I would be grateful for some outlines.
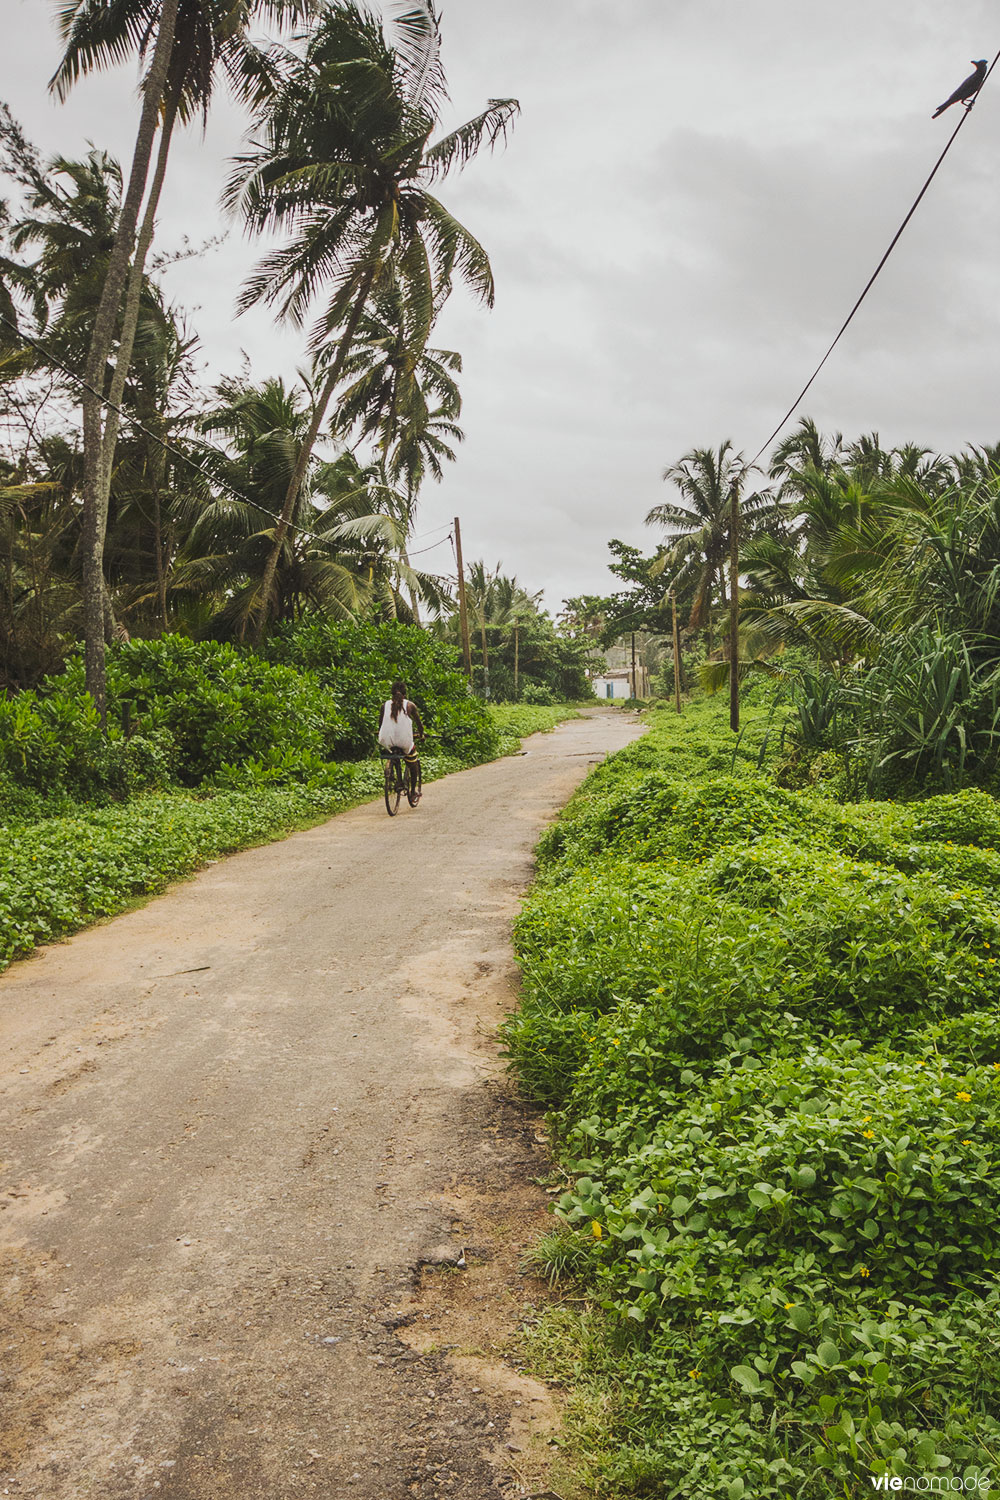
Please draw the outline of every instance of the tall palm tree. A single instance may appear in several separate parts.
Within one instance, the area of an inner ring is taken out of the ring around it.
[[[711,608],[717,584],[725,603],[725,568],[729,547],[731,487],[741,484],[745,466],[743,456],[735,452],[729,438],[716,449],[693,449],[664,471],[663,478],[673,483],[684,498],[679,502],[665,502],[650,509],[645,523],[667,527],[668,535],[664,566],[671,569],[674,588],[693,576],[697,579],[689,623],[691,630],[707,624],[711,641]],[[770,497],[754,497],[755,506],[761,509]]]
[[[495,586],[500,573],[499,563],[491,572],[482,559],[469,563],[466,570],[465,589],[467,606],[471,622],[479,625],[482,655],[484,695],[489,697],[489,661],[487,631],[495,606]]]
[[[265,576],[257,632],[263,632],[272,603],[274,571],[312,451],[372,294],[397,284],[406,303],[408,339],[418,351],[425,346],[437,311],[457,275],[489,306],[495,289],[486,251],[430,191],[430,182],[469,160],[483,144],[504,136],[518,107],[515,100],[492,100],[481,114],[431,144],[444,94],[438,17],[430,0],[419,0],[396,24],[390,38],[371,14],[349,0],[337,0],[325,10],[301,57],[290,52],[281,59],[282,81],[257,121],[263,139],[238,161],[225,199],[253,231],[280,228],[291,232],[289,243],[266,257],[241,294],[241,309],[263,300],[277,305],[281,316],[301,324],[321,290],[330,294],[312,333],[312,348],[324,362],[325,378],[289,484]]]
[[[91,335],[82,396],[84,447],[84,565],[86,681],[103,721],[105,714],[104,643],[106,608],[103,565],[108,500],[118,425],[117,412],[131,359],[145,260],[149,249],[175,121],[199,110],[207,112],[217,66],[221,62],[240,93],[252,97],[267,84],[266,71],[246,39],[254,17],[298,19],[311,8],[307,0],[115,0],[64,0],[58,15],[66,50],[50,86],[63,99],[81,74],[118,62],[133,49],[150,62],[142,88],[143,100],[131,167]],[[146,188],[158,128],[160,133],[159,153],[148,198]],[[109,383],[108,378],[117,333],[118,347]],[[147,209],[136,239],[144,196]]]
[[[844,442],[842,434],[838,432],[828,438],[821,434],[812,418],[802,417],[795,431],[788,435],[774,450],[768,468],[769,478],[779,481],[778,498],[783,500],[788,494],[797,495],[800,478],[803,472],[813,470],[825,473],[842,462],[844,455]]]
[[[519,681],[520,629],[537,617],[544,590],[529,595],[515,576],[498,574],[494,581],[493,593],[494,615],[497,623],[504,625],[510,630],[514,649],[513,664],[513,689],[515,701],[518,697]]]
[[[359,321],[356,338],[344,364],[343,377],[351,382],[337,397],[337,431],[355,430],[360,436],[374,439],[394,478],[399,478],[399,468],[391,462],[391,455],[408,429],[423,427],[431,405],[443,418],[456,419],[461,413],[461,396],[453,374],[461,371],[461,356],[455,351],[433,349],[416,337],[409,325],[411,310],[401,288],[395,283],[373,295]]]

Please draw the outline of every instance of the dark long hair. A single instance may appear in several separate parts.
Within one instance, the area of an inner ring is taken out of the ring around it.
[[[406,688],[405,683],[401,680],[397,679],[392,685],[391,694],[391,717],[395,722],[398,717],[399,711],[403,708],[406,694]]]

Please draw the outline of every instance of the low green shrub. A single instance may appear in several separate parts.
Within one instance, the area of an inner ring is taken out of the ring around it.
[[[545,706],[554,706],[556,700],[550,688],[543,684],[531,682],[527,682],[524,686],[522,694],[523,702],[528,705]]]
[[[571,1376],[591,1391],[590,1416],[574,1429],[576,1480],[610,1496],[820,1496],[870,1494],[872,1477],[937,1473],[950,1478],[1000,1477],[1000,1360],[997,1217],[1000,1210],[1000,818],[995,800],[976,790],[911,802],[838,805],[828,794],[773,785],[767,741],[775,720],[763,708],[740,747],[728,735],[720,704],[681,718],[652,714],[649,735],[593,774],[540,847],[541,875],[515,927],[524,996],[504,1032],[525,1090],[548,1105],[568,1188],[557,1207],[563,1223],[535,1253],[547,1270],[581,1280],[601,1320],[588,1326],[593,1370]],[[549,1346],[544,1317],[538,1338],[543,1368]]]

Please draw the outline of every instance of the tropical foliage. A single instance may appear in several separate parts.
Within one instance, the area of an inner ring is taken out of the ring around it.
[[[591,697],[588,671],[594,668],[593,641],[573,620],[563,619],[556,625],[541,604],[542,592],[529,593],[516,577],[503,574],[499,564],[492,570],[480,559],[467,567],[466,594],[475,687],[487,697],[499,701],[550,705]],[[458,643],[460,621],[455,613],[443,624],[444,637]]]
[[[28,689],[59,668],[82,637],[86,642],[84,675],[103,727],[107,714],[104,645],[114,639],[172,634],[261,643],[269,629],[308,617],[344,621],[436,617],[452,608],[449,581],[410,564],[421,486],[440,478],[461,440],[460,354],[432,346],[435,321],[459,282],[489,306],[495,288],[487,252],[440,200],[437,183],[508,133],[517,101],[496,99],[468,123],[442,134],[438,124],[445,91],[439,20],[431,0],[381,18],[350,0],[320,7],[309,0],[250,0],[237,5],[144,0],[112,6],[77,0],[59,13],[66,51],[52,86],[61,98],[82,74],[138,52],[146,64],[135,155],[128,173],[97,147],[83,160],[42,160],[7,110],[0,112],[0,162],[7,188],[0,214],[0,549],[0,688]],[[292,383],[246,369],[200,388],[197,336],[158,288],[158,271],[171,256],[151,253],[156,214],[174,129],[208,111],[221,76],[251,115],[254,143],[232,169],[225,199],[251,232],[278,233],[278,242],[243,290],[241,305],[267,301],[295,324],[311,321],[304,372]],[[257,45],[249,34],[263,20],[277,40]]]
[[[978,447],[947,457],[910,443],[885,450],[874,432],[847,443],[839,433],[824,437],[808,417],[776,448],[757,485],[729,444],[691,451],[665,472],[680,496],[651,510],[646,520],[666,533],[652,556],[613,540],[611,568],[628,587],[600,603],[604,640],[637,628],[667,635],[671,598],[683,620],[682,645],[687,672],[700,663],[702,681],[711,691],[728,680],[730,651],[727,588],[732,499],[739,501],[739,652],[741,674],[762,673],[780,682],[795,711],[786,775],[801,780],[838,771],[853,795],[882,796],[996,783],[1000,737],[1000,448]]]
[[[527,1092],[549,1106],[564,1181],[556,1228],[536,1250],[536,1262],[553,1277],[574,1277],[582,1298],[540,1324],[530,1340],[538,1369],[571,1385],[567,1464],[589,1492],[621,1496],[864,1496],[878,1476],[938,1475],[992,1494],[1000,1446],[995,1223],[1000,1145],[999,906],[1000,812],[992,796],[973,790],[902,804],[839,805],[827,795],[781,789],[769,774],[778,748],[768,707],[749,708],[743,737],[734,745],[720,703],[655,716],[645,738],[598,769],[541,845],[541,874],[516,929],[525,997],[506,1034]]]

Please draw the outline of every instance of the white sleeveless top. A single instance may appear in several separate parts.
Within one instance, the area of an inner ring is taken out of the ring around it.
[[[405,700],[396,720],[392,718],[392,699],[385,702],[382,722],[378,737],[380,745],[387,749],[396,748],[408,753],[414,749],[414,735],[413,722],[408,713],[411,704],[409,700]]]

